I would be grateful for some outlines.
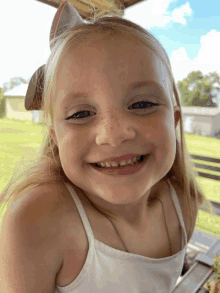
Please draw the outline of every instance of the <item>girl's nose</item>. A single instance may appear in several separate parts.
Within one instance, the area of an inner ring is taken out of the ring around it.
[[[130,122],[122,118],[122,117],[118,119],[115,115],[112,116],[115,116],[110,119],[106,119],[97,129],[96,140],[97,145],[108,144],[115,147],[119,145],[124,141],[130,139],[134,139],[135,135],[135,131],[132,126]]]

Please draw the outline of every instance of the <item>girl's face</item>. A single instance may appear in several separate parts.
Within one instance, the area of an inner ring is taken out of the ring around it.
[[[171,98],[172,91],[168,73],[162,61],[147,47],[121,37],[114,37],[114,41],[108,40],[89,44],[82,49],[72,49],[60,65],[57,82],[57,95],[54,102],[54,124],[50,128],[50,134],[59,149],[60,160],[64,171],[69,180],[84,191],[92,200],[117,204],[133,203],[140,200],[144,195],[149,194],[151,188],[165,176],[173,165],[176,151],[176,141],[175,128],[180,118],[180,111],[173,109]],[[95,171],[90,163],[105,161],[110,157],[119,157],[129,153],[136,154],[150,154],[148,161],[139,173],[127,176],[111,176]],[[144,107],[137,108],[135,103],[145,100],[151,103]],[[142,86],[136,87],[134,86],[142,81]],[[76,112],[81,112],[74,116]]]

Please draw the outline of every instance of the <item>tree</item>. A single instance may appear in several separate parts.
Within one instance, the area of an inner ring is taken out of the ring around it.
[[[5,97],[3,97],[3,90],[0,86],[0,118],[3,118],[5,115]]]
[[[3,85],[3,94],[8,91],[19,85],[23,83],[24,84],[26,84],[30,81],[23,79],[25,78],[19,77],[14,77],[12,78],[11,78],[9,82],[5,82]]]
[[[181,102],[182,106],[186,106],[207,107],[218,107],[218,103],[214,101],[218,101],[220,92],[220,77],[217,72],[213,72],[206,75],[203,75],[201,71],[191,71],[186,78],[178,82],[177,85],[181,95]]]

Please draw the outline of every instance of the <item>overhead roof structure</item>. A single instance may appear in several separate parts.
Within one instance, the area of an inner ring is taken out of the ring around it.
[[[117,13],[117,15],[123,16],[124,14],[124,10],[134,5],[143,1],[145,0],[68,0],[69,3],[72,4],[79,13],[83,19],[87,19],[92,18],[100,13]],[[61,3],[65,1],[61,0],[35,0],[45,4],[58,8]]]

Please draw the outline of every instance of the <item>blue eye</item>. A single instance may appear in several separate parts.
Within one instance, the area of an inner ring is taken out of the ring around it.
[[[150,108],[146,106],[150,104],[151,105],[150,109],[151,108],[154,106],[158,106],[158,104],[146,101],[139,101],[141,102],[137,102],[133,104],[132,103],[132,107],[134,104],[135,106],[131,108],[131,106],[129,106],[129,109],[139,109],[148,108],[148,109]],[[86,116],[82,115],[83,113],[87,115],[88,115],[90,111],[85,110],[87,111],[79,111],[75,113],[69,117],[64,120],[76,119],[79,120],[76,118],[85,118],[89,117],[90,116]]]

